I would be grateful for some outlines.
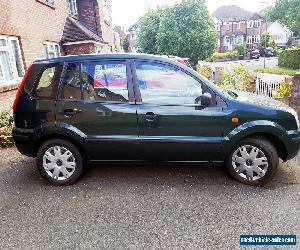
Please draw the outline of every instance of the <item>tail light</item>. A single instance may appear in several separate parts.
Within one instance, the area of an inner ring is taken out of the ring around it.
[[[19,102],[20,97],[27,79],[32,67],[32,65],[30,65],[27,70],[18,89],[13,105],[13,111],[15,114],[17,107],[17,106]]]

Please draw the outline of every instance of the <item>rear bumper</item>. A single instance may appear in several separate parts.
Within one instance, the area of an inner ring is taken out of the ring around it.
[[[17,148],[20,153],[29,157],[36,157],[37,150],[35,142],[34,134],[32,130],[14,128],[13,131],[13,136],[15,144]]]
[[[285,144],[287,151],[287,159],[285,160],[289,160],[293,158],[299,153],[300,147],[300,130],[296,130],[298,131],[290,131],[288,132],[288,136],[283,140]]]

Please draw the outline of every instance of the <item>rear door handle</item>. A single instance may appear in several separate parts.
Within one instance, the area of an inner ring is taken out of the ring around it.
[[[152,112],[147,112],[143,117],[146,121],[151,122],[155,121],[157,119],[158,115],[157,115]]]
[[[71,117],[81,112],[81,110],[75,109],[65,109],[63,112],[65,116],[70,117]]]

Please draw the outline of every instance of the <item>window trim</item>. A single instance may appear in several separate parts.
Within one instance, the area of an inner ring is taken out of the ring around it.
[[[209,107],[213,107],[217,106],[216,99],[217,94],[202,81],[197,77],[192,74],[186,70],[178,66],[171,63],[156,60],[138,59],[134,59],[132,63],[133,79],[133,83],[134,89],[137,89],[136,98],[136,104],[141,105],[145,104],[148,105],[169,106],[180,106],[199,107],[203,105],[195,104],[169,104],[149,103],[143,102],[139,85],[137,81],[137,72],[135,63],[138,62],[155,63],[167,66],[178,70],[188,75],[193,78],[201,85],[203,93],[208,92],[212,94],[212,103],[215,103]]]
[[[83,87],[82,72],[81,68],[83,63],[87,63],[91,62],[96,63],[119,62],[123,62],[126,66],[126,73],[128,89],[128,100],[127,104],[136,104],[136,99],[134,93],[132,77],[131,62],[131,60],[127,59],[99,59],[101,60],[94,59],[96,60],[76,61],[69,61],[64,63],[63,69],[59,85],[57,97],[57,101],[71,102],[78,101],[86,103],[94,103],[115,104],[125,104],[125,102],[115,101],[110,101],[88,100],[84,100],[83,97],[83,91],[82,93]],[[63,82],[65,71],[67,68],[68,64],[73,64],[71,63],[75,63],[80,65],[80,70],[79,74],[81,90],[81,99],[64,99],[63,94]]]

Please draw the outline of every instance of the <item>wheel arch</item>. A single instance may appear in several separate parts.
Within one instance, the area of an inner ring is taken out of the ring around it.
[[[83,143],[78,142],[76,139],[66,135],[57,133],[52,133],[54,134],[48,134],[41,137],[37,140],[35,144],[36,146],[36,154],[41,146],[47,141],[56,139],[60,139],[65,140],[71,143],[78,148],[78,149],[82,155],[83,159],[86,160],[89,158],[87,152],[82,144]]]

